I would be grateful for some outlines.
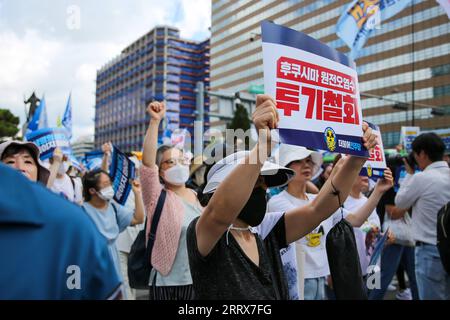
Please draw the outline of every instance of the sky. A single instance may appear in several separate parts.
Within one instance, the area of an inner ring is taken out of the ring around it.
[[[58,114],[62,117],[70,91],[72,94],[73,139],[94,133],[96,73],[99,68],[120,54],[121,50],[157,25],[168,25],[178,27],[183,38],[202,41],[210,36],[209,28],[211,23],[211,0],[40,0],[0,0],[0,108],[9,110],[21,119],[21,126],[25,120],[25,107],[23,102],[34,90],[40,99],[45,94],[49,125],[55,125]]]

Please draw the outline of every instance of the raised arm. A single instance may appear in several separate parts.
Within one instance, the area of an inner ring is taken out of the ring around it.
[[[390,189],[393,185],[393,179],[391,170],[389,168],[384,171],[384,178],[378,180],[373,192],[368,199],[366,203],[355,212],[347,215],[345,219],[350,222],[353,227],[361,227],[364,223],[369,217],[378,204],[383,194]]]
[[[101,168],[103,171],[108,172],[109,172],[109,160],[111,156],[112,148],[112,143],[110,142],[106,142],[108,143],[104,143],[101,148],[103,153]]]
[[[49,169],[50,173],[49,177],[47,181],[47,188],[51,188],[53,185],[57,175],[60,166],[61,166],[65,156],[63,154],[60,148],[56,148],[52,156],[52,164],[51,164]]]
[[[219,186],[212,197],[196,225],[196,234],[198,250],[202,256],[207,256],[220,238],[237,217],[247,202],[251,194],[260,173],[261,168],[271,151],[271,140],[270,129],[276,128],[278,123],[278,115],[275,108],[275,101],[270,97],[266,95],[257,95],[256,109],[253,115],[253,121],[259,134],[258,143],[251,151],[249,156],[231,172]]]
[[[135,210],[133,218],[130,225],[142,224],[144,221],[144,209],[142,195],[139,181],[135,180],[133,181],[132,182],[132,188],[135,198]]]
[[[150,121],[148,129],[144,140],[143,151],[143,158],[142,163],[147,167],[152,168],[155,166],[156,162],[157,143],[158,137],[158,129],[161,121],[164,117],[166,111],[165,102],[156,102],[156,101],[149,104],[147,111],[150,115]]]
[[[336,165],[336,171],[327,181],[322,188],[317,196],[312,202],[305,206],[294,209],[285,213],[286,237],[287,243],[293,242],[303,237],[334,213],[346,199],[357,176],[366,160],[365,158],[351,156],[340,160]],[[363,127],[364,134],[363,138],[364,146],[368,149],[373,148],[376,144],[376,135],[374,135],[368,125],[364,122]],[[338,199],[337,192],[339,192],[340,204]]]

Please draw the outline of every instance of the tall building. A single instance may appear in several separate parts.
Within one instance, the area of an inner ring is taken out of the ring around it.
[[[97,73],[96,105],[95,122],[95,147],[99,148],[103,143],[110,141],[123,151],[128,152],[135,150],[141,150],[145,133],[149,120],[146,110],[147,104],[153,100],[165,100],[167,108],[166,119],[167,127],[162,125],[160,129],[160,136],[165,128],[172,130],[179,128],[188,130],[193,138],[196,103],[195,86],[198,81],[204,81],[205,88],[209,89],[209,39],[202,42],[196,42],[180,38],[178,29],[166,26],[155,28],[124,49],[120,55],[103,67]],[[209,119],[206,112],[204,122],[206,131],[209,124]],[[209,101],[205,98],[205,111],[209,110]]]
[[[414,0],[408,7],[390,19],[381,22],[381,27],[374,31],[357,58],[356,61],[361,93],[378,96],[374,98],[362,97],[363,115],[367,120],[380,125],[385,146],[393,146],[399,142],[400,126],[412,124],[412,105],[407,112],[392,108],[397,104],[387,99],[403,102],[414,103],[414,124],[424,129],[436,129],[450,126],[450,24],[448,16],[436,1],[424,0]],[[211,90],[235,92],[248,90],[251,85],[263,85],[263,71],[260,32],[260,21],[267,20],[303,32],[346,54],[350,50],[336,34],[336,24],[339,18],[352,0],[291,1],[287,0],[242,0],[236,1],[212,0],[211,51]],[[436,106],[446,114],[443,116],[435,116],[429,106]]]
[[[91,134],[87,136],[83,136],[79,138],[73,143],[72,144],[72,150],[75,157],[79,159],[83,159],[86,153],[91,151],[94,150],[94,138]]]

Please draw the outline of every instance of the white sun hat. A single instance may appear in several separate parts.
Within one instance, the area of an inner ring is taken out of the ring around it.
[[[244,158],[250,154],[250,151],[238,151],[217,162],[209,171],[207,177],[207,183],[203,191],[204,194],[210,193],[214,192],[222,181],[242,162]],[[266,161],[261,169],[261,174],[264,178],[265,182],[268,187],[278,187],[286,185],[295,175],[294,171],[272,162]]]
[[[323,165],[323,160],[322,155],[318,152],[306,149],[305,147],[298,146],[286,144],[281,144],[275,156],[275,160],[279,165],[284,167],[288,166],[291,162],[305,159],[310,155],[314,164],[312,175],[313,176],[320,170],[322,163]]]

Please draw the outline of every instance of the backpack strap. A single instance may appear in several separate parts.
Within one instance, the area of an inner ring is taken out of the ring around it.
[[[165,201],[166,197],[166,193],[167,193],[165,189],[162,189],[161,193],[158,200],[157,204],[151,223],[149,236],[147,244],[146,256],[148,261],[151,263],[151,257],[152,251],[156,237],[157,226],[158,226],[162,211]],[[145,231],[147,227],[145,223]]]
[[[117,217],[118,211],[118,209],[117,208],[111,200],[110,203],[113,208],[115,215],[117,225],[119,225],[118,216]]]
[[[68,176],[70,179],[71,183],[73,187],[74,193],[75,195],[75,183],[74,178],[69,175]]]

